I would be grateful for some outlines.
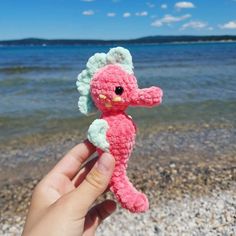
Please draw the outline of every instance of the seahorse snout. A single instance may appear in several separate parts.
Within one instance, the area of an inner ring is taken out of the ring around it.
[[[157,105],[158,105],[162,102],[163,92],[159,87],[154,87],[154,86],[149,88],[139,89],[136,90],[132,93],[131,98],[130,105],[133,106],[140,106],[151,107]]]

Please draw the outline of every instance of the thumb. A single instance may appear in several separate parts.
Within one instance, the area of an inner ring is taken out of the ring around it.
[[[107,153],[103,153],[99,158],[98,160],[92,169],[88,174],[84,180],[77,189],[74,190],[71,194],[71,202],[73,211],[77,216],[78,218],[78,213],[80,218],[84,217],[87,213],[91,206],[98,197],[106,190],[109,183],[114,169],[115,163],[114,157],[111,154]]]

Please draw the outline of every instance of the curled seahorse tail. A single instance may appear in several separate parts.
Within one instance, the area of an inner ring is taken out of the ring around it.
[[[149,207],[149,203],[147,198],[146,195],[136,189],[135,188],[129,180],[127,176],[125,171],[122,171],[122,174],[119,169],[117,171],[115,168],[110,184],[110,188],[111,190],[115,195],[117,199],[120,203],[122,207],[130,211],[130,212],[137,213],[145,212]]]

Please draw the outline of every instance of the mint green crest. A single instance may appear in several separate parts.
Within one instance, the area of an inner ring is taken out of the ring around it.
[[[93,77],[99,70],[105,66],[110,64],[119,65],[125,71],[130,74],[133,74],[133,67],[132,58],[130,52],[126,49],[122,47],[118,47],[110,49],[108,53],[97,53],[90,57],[86,65],[86,69],[83,70],[78,76],[76,84],[78,90],[80,94],[80,99],[79,97],[78,105],[80,112],[86,115],[97,110],[92,100],[90,93],[90,83],[93,78]]]

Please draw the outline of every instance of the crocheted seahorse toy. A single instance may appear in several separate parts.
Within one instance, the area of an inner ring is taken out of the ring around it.
[[[131,117],[124,112],[128,106],[140,106],[151,107],[161,103],[163,93],[161,89],[157,87],[153,87],[142,89],[138,89],[137,81],[133,73],[132,57],[127,49],[121,47],[111,48],[107,54],[103,53],[97,53],[90,57],[84,70],[78,75],[77,86],[80,96],[78,104],[80,110],[83,114],[87,114],[97,109],[101,112],[100,119],[96,119],[90,126],[88,130],[88,140],[95,145],[99,156],[104,152],[109,152],[115,157],[115,168],[110,183],[110,189],[115,195],[122,207],[127,209],[131,212],[143,212],[147,210],[149,205],[146,195],[136,190],[129,180],[126,174],[127,163],[135,143],[136,126]]]

